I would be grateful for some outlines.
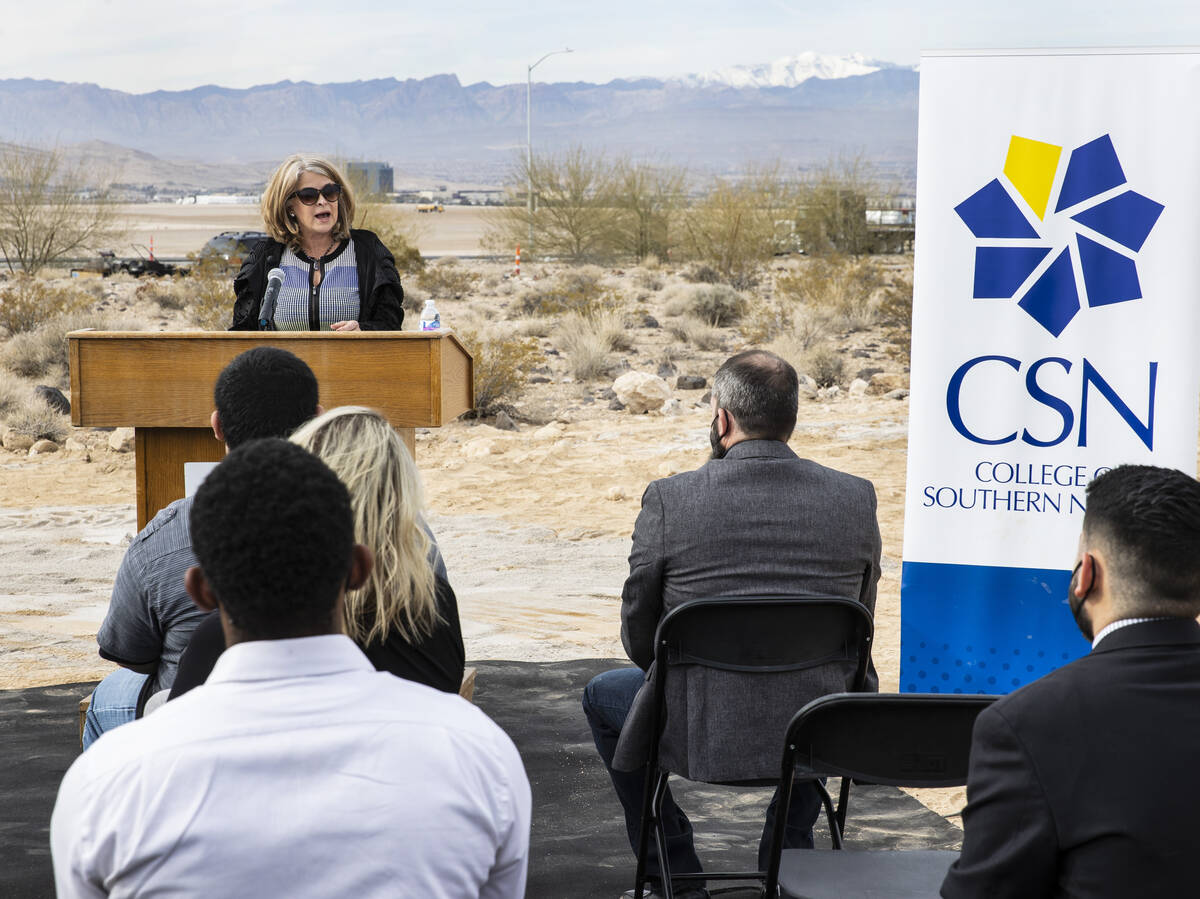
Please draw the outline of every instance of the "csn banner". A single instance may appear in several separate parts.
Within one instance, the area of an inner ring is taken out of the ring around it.
[[[1196,473],[1200,289],[1200,52],[1181,50],[1070,50],[926,54],[921,61],[916,248],[906,513],[902,578],[901,691],[1007,693],[1088,651],[1065,601],[1089,480],[1120,463],[1148,463]]]

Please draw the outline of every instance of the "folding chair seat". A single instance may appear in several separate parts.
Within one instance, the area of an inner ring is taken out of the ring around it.
[[[849,793],[844,789],[837,810],[818,777],[835,776],[864,783],[911,787],[946,787],[966,784],[973,726],[977,715],[998,697],[981,695],[841,693],[815,699],[798,712],[787,729],[781,771],[780,815],[791,801],[792,775],[816,782],[828,819],[833,851],[783,849],[780,833],[773,842],[765,882],[766,893],[799,899],[821,899],[825,897],[937,897],[944,875],[959,853],[945,850],[851,850],[842,848]]]
[[[873,628],[870,612],[858,601],[846,598],[757,596],[707,598],[682,604],[665,615],[656,632],[650,741],[634,895],[641,896],[647,880],[646,863],[650,834],[654,834],[664,895],[672,899],[676,886],[701,880],[765,880],[766,871],[716,872],[671,874],[661,813],[670,772],[707,783],[735,786],[778,787],[779,779],[773,768],[778,742],[795,711],[827,688],[813,689],[813,684],[838,682],[838,689],[863,690],[867,679]],[[705,686],[704,702],[719,702],[721,686],[728,685],[744,697],[748,687],[785,686],[789,701],[730,716],[740,724],[735,729],[705,726],[700,734],[687,729],[688,716],[677,709],[674,719],[668,697],[687,696],[688,678]],[[687,764],[677,765],[676,759],[703,756],[708,759],[744,752],[747,745],[767,762],[759,772],[728,771],[718,779],[695,777]],[[786,808],[776,815],[776,833],[783,837]],[[827,668],[815,674],[808,669]]]

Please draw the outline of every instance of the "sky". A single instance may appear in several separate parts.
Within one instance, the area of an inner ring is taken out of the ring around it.
[[[1200,46],[1200,4],[1183,0],[818,0],[733,0],[729,2],[630,0],[578,3],[568,0],[520,0],[508,6],[493,2],[346,0],[203,0],[63,0],[17,4],[10,0],[0,23],[0,78],[35,78],[89,83],[134,93],[187,89],[208,84],[239,88],[285,80],[325,83],[392,77],[401,79],[453,73],[465,84],[483,80],[498,84],[525,81],[527,67],[548,52],[570,47],[574,52],[546,59],[534,72],[535,80],[606,82],[615,78],[702,73],[727,66],[761,64],[809,50],[831,54],[854,53],[905,65],[917,64],[922,50],[992,48],[1107,46]]]

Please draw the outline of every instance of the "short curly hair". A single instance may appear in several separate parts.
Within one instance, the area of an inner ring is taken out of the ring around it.
[[[316,415],[319,396],[318,382],[307,364],[290,352],[272,346],[259,346],[238,355],[221,371],[214,388],[214,402],[227,445],[231,450],[250,440],[272,437],[284,438]]]
[[[298,248],[300,236],[298,223],[288,216],[288,204],[292,193],[297,189],[302,173],[311,172],[327,177],[341,187],[341,195],[338,200],[338,216],[331,235],[336,240],[347,239],[355,217],[355,201],[352,188],[334,164],[321,157],[298,154],[294,154],[285,158],[272,175],[261,197],[260,206],[261,215],[271,238],[294,249]]]
[[[286,440],[266,439],[251,442],[233,451],[209,474],[195,494],[190,516],[193,548],[201,569],[226,617],[247,639],[279,639],[340,631],[340,621],[332,618],[337,599],[349,576],[354,542],[354,524],[348,492],[336,475],[314,455]]]

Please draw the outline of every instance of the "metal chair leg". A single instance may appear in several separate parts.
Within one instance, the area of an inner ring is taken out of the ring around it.
[[[651,820],[654,815],[653,798],[656,774],[653,766],[647,766],[644,788],[644,795],[640,826],[635,879],[635,899],[643,899],[643,892],[646,882],[646,856],[649,846],[649,839]]]
[[[674,899],[674,893],[667,848],[665,829],[663,824],[661,811],[667,789],[669,774],[663,770],[656,781],[652,802],[653,808],[653,820],[660,873],[660,879],[664,899]]]
[[[848,810],[848,805],[852,778],[847,775],[842,778],[837,811],[837,817],[839,829],[843,835],[845,831],[845,822]]]

